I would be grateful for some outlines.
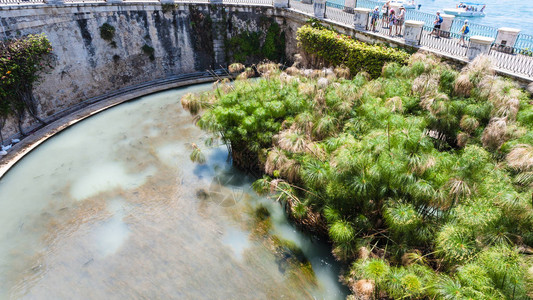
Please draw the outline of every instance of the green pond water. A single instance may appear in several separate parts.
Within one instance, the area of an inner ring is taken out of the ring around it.
[[[180,99],[184,93],[207,90],[212,85],[198,85],[158,93],[115,107],[79,123],[47,141],[25,157],[0,180],[0,299],[281,299],[343,299],[347,291],[338,281],[340,269],[331,256],[327,245],[297,231],[288,223],[281,206],[269,199],[255,195],[249,188],[253,179],[237,171],[228,163],[226,146],[204,150],[208,161],[202,166],[189,160],[191,143],[202,145],[206,135],[193,125],[193,118],[181,108]],[[272,234],[297,245],[311,263],[313,273],[289,255],[280,255]],[[262,205],[268,209],[272,226],[269,234],[258,234],[258,222],[253,212]]]

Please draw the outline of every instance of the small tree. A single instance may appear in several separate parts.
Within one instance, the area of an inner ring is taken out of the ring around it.
[[[18,119],[18,124],[21,135],[25,135],[22,126],[22,121],[26,112],[39,121],[39,122],[44,123],[37,115],[37,104],[32,92],[34,84],[40,77],[38,73],[51,65],[48,63],[49,55],[52,50],[51,44],[44,34],[38,35],[29,35],[23,38],[0,41],[0,133],[9,116],[16,116]]]

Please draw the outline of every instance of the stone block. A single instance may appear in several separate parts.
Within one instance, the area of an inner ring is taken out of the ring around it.
[[[469,47],[466,55],[469,60],[473,60],[474,59],[479,55],[488,54],[490,50],[491,46],[495,39],[491,38],[482,36],[472,36],[469,41]]]

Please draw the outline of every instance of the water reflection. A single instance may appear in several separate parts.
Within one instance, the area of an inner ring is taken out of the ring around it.
[[[80,123],[55,137],[27,156],[0,181],[0,298],[70,299],[179,298],[195,299],[216,298],[268,299],[275,298],[342,298],[345,290],[337,284],[338,266],[332,263],[327,247],[295,231],[287,222],[280,206],[267,199],[256,196],[248,189],[252,179],[228,166],[226,147],[206,149],[207,163],[200,166],[189,160],[190,143],[202,144],[203,133],[192,124],[192,118],[179,106],[179,97],[185,92],[206,89],[206,85],[156,94],[105,112]],[[272,238],[255,235],[253,210],[262,205],[269,209],[272,222],[271,232],[300,246],[313,267],[316,281],[301,270],[293,268],[277,256]]]

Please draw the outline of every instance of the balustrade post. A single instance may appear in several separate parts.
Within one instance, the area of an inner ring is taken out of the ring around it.
[[[354,27],[356,30],[363,31],[367,29],[367,27],[369,16],[371,9],[363,8],[354,8]]]
[[[281,8],[285,8],[289,7],[289,0],[274,0],[274,7]]]
[[[404,37],[405,43],[412,46],[418,46],[421,38],[424,22],[420,21],[410,20],[406,20],[405,22]]]
[[[325,18],[326,0],[315,0],[313,5],[314,11],[314,17],[321,20]]]
[[[441,28],[440,37],[450,38],[450,33],[455,16],[453,15],[445,14],[441,14],[442,19],[443,17],[443,23],[442,21]]]
[[[354,13],[354,9],[356,4],[356,1],[354,0],[345,0],[344,9],[345,12],[350,13]]]
[[[466,55],[469,60],[473,60],[474,59],[479,55],[488,54],[490,50],[491,46],[494,41],[494,38],[492,38],[481,36],[472,36],[469,40],[469,47],[468,47]]]
[[[495,43],[496,45],[495,50],[507,53],[513,53],[514,46],[521,30],[519,29],[504,27],[498,29],[498,32]]]

